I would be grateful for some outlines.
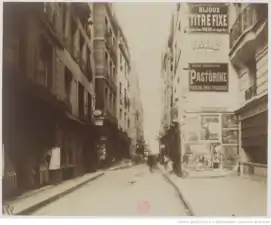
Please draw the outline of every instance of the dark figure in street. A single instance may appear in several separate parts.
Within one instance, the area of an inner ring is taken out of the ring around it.
[[[147,163],[149,167],[150,172],[152,173],[154,168],[155,168],[156,162],[156,156],[153,154],[149,154],[148,157]]]

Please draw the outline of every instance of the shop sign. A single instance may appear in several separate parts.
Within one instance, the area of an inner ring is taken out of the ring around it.
[[[95,110],[93,113],[93,114],[95,117],[100,116],[102,115],[102,111],[100,110]]]
[[[189,6],[189,32],[196,33],[194,32],[209,33],[207,32],[214,33],[228,33],[228,6],[224,4],[218,4],[206,3],[202,4],[196,3],[190,3]]]
[[[212,42],[211,40],[207,39],[208,40],[202,39],[200,40],[195,40],[192,44],[192,49],[195,50],[200,50],[215,51],[219,51],[220,49],[220,43],[218,42]]]
[[[94,122],[95,126],[103,126],[104,122],[103,124],[104,120],[99,118],[100,119],[95,119]]]
[[[258,106],[259,107],[253,108],[251,109],[239,116],[240,120],[242,120],[255,116],[268,110],[268,105],[265,103]]]
[[[228,76],[229,78],[228,71],[228,64],[226,63],[190,63],[189,66],[189,90],[191,91],[204,92],[228,92],[228,82],[229,84]]]

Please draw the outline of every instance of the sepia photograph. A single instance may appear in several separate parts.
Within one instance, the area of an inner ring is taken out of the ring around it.
[[[256,217],[268,215],[267,171],[268,165],[268,3],[234,2],[118,2],[56,2],[13,2],[3,1],[2,88],[2,214],[7,217],[24,216],[41,216],[158,217]]]

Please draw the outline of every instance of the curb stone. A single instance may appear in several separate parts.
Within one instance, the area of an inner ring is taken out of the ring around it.
[[[195,215],[190,205],[181,192],[180,189],[170,178],[160,167],[159,165],[158,168],[162,174],[163,176],[167,181],[168,182],[172,185],[177,192],[179,196],[179,197],[183,203],[188,212],[189,216],[195,216]]]
[[[125,165],[113,168],[107,170],[109,171],[113,171],[123,169],[130,168],[136,165],[133,164],[131,165]]]
[[[57,194],[50,197],[49,198],[42,201],[30,207],[19,212],[14,214],[14,216],[19,215],[29,215],[35,211],[36,211],[41,208],[59,199],[81,187],[89,182],[98,178],[104,175],[106,173],[102,172],[104,173],[97,174],[96,176],[92,177],[85,181],[73,187],[69,188],[63,192]]]

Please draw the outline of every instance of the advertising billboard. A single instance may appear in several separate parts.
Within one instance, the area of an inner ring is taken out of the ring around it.
[[[228,92],[229,80],[228,68],[228,64],[226,63],[189,63],[189,90],[191,91],[204,92]]]
[[[227,128],[225,129],[232,128],[238,128],[238,123],[236,115],[232,114],[223,114],[222,117],[222,128]]]
[[[207,3],[202,4],[198,3],[190,3],[189,6],[189,32],[193,33],[197,32],[206,33],[210,32],[211,33],[228,33],[228,6],[222,3],[223,4],[215,3],[217,4]]]
[[[222,140],[223,144],[237,144],[238,138],[238,134],[237,132],[239,131],[235,130],[223,130],[222,133]]]

